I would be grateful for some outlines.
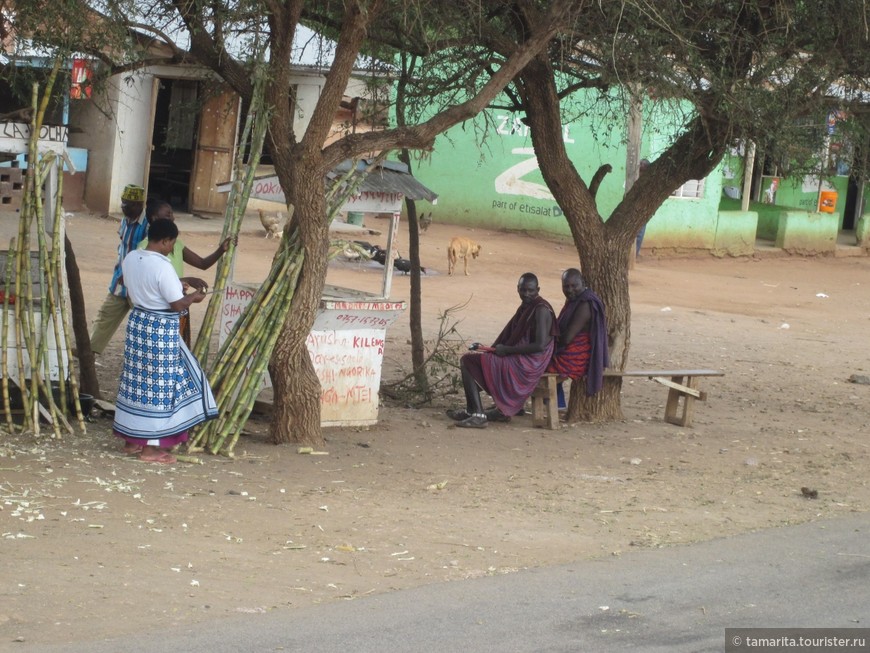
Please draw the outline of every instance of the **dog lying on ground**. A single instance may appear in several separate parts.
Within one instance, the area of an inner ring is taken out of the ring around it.
[[[475,242],[465,237],[453,237],[450,242],[447,253],[448,255],[448,275],[452,275],[459,259],[462,259],[464,263],[464,273],[468,277],[468,257],[477,258],[481,250],[481,246]]]

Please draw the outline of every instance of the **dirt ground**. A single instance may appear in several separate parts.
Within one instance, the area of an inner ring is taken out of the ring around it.
[[[87,640],[364,596],[422,584],[457,580],[626,552],[638,547],[671,546],[866,510],[870,504],[867,413],[869,386],[849,383],[851,374],[870,374],[865,338],[870,312],[870,258],[759,257],[752,259],[643,259],[630,275],[633,314],[631,368],[719,368],[726,376],[701,381],[709,400],[697,405],[693,429],[663,423],[666,388],[642,378],[624,383],[624,421],[600,425],[570,424],[556,432],[532,428],[530,416],[471,432],[453,427],[443,409],[461,404],[461,398],[419,410],[384,405],[377,426],[326,430],[326,456],[299,455],[294,447],[269,445],[264,421],[252,420],[232,459],[204,456],[202,465],[147,465],[123,455],[105,417],[88,424],[87,434],[57,439],[0,433],[0,544],[4,565],[0,604],[0,651]],[[514,282],[523,271],[538,273],[544,297],[561,306],[560,272],[578,262],[572,246],[518,235],[434,225],[422,236],[424,329],[434,335],[440,311],[470,299],[458,329],[469,340],[491,341],[518,303]],[[113,262],[116,224],[98,216],[76,215],[68,228],[82,270],[91,320],[103,298]],[[244,281],[262,280],[277,242],[265,239],[255,216],[242,234],[234,278]],[[451,235],[466,235],[484,244],[481,257],[470,265],[471,276],[447,276],[445,249]],[[204,255],[216,247],[220,223],[180,215],[179,224],[187,246]],[[384,378],[396,379],[408,365],[407,313],[388,333]],[[382,279],[375,267],[334,265],[329,282],[372,291]],[[103,391],[110,398],[116,390],[123,336],[120,331],[99,363]],[[408,299],[408,277],[395,276],[392,297]],[[801,487],[817,490],[818,499],[804,498]],[[386,221],[370,220],[368,225],[386,230]],[[406,254],[404,227],[398,246]]]

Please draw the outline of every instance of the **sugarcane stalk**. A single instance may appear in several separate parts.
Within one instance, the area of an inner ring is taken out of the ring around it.
[[[205,463],[199,458],[194,456],[174,453],[172,454],[176,459],[177,461],[189,464],[194,464],[201,465]]]
[[[259,355],[252,365],[245,384],[239,390],[238,394],[232,404],[230,413],[222,422],[218,431],[210,440],[208,447],[212,453],[227,453],[232,451],[246,423],[260,390],[260,380],[265,373],[269,362],[269,352],[280,334],[280,330],[272,330],[268,335],[263,343],[265,353]],[[290,308],[286,307],[279,312],[278,318],[283,319]],[[230,441],[225,444],[227,437]]]
[[[256,306],[258,310],[245,310],[234,326],[218,353],[217,359],[210,377],[210,381],[214,387],[219,386],[225,370],[241,358],[240,350],[245,347],[245,343],[240,341],[238,334],[255,331],[260,326],[254,326],[268,321],[267,313],[279,291],[281,280],[285,279],[290,261],[283,249],[276,257],[273,263],[272,270],[278,269],[276,273],[270,275],[257,291],[248,306]],[[295,242],[296,236],[289,239]]]
[[[210,381],[217,397],[221,418],[207,424],[196,435],[191,445],[195,446],[207,444],[211,449],[216,432],[222,431],[228,412],[227,406],[235,405],[241,388],[251,385],[259,387],[261,375],[252,374],[253,358],[267,356],[271,350],[263,347],[262,334],[275,327],[274,313],[281,308],[280,289],[289,277],[296,277],[298,268],[287,255],[291,243],[297,245],[298,250],[298,234],[293,234],[282,245],[282,251],[273,264],[273,271],[277,271],[262,285],[236,325],[219,353]]]
[[[32,278],[30,251],[31,207],[34,195],[33,188],[35,181],[35,164],[37,155],[38,123],[38,87],[33,83],[31,102],[34,114],[30,126],[30,137],[28,145],[28,166],[25,171],[22,204],[19,214],[19,231],[15,270],[16,300],[15,308],[17,349],[19,366],[18,370],[26,426],[31,428],[35,434],[39,435],[38,400],[38,384],[35,375],[31,373],[29,381],[23,377],[27,368],[24,363],[24,351],[28,351],[28,364],[32,370],[34,362],[33,358],[34,350]]]
[[[280,308],[280,303],[274,300],[280,287],[281,283],[273,283],[268,288],[263,286],[255,296],[264,298],[261,302],[252,301],[249,307],[257,306],[259,310],[246,310],[242,320],[238,321],[218,356],[215,368],[210,376],[210,382],[215,392],[221,417],[207,424],[195,434],[191,442],[192,447],[209,446],[217,431],[222,430],[230,406],[237,405],[240,389],[249,385],[258,387],[263,373],[257,374],[253,371],[257,358],[267,357],[271,349],[263,347],[261,335],[275,324],[275,307]],[[278,279],[298,276],[298,267],[283,265]],[[227,344],[231,341],[233,346],[227,354]]]
[[[282,330],[280,327],[271,330],[264,344],[264,353],[259,358],[251,375],[251,380],[257,380],[257,384],[249,383],[242,393],[235,405],[234,413],[228,429],[223,430],[219,439],[214,444],[214,450],[232,452],[239,438],[259,392],[259,380],[266,371],[273,349]],[[289,282],[290,287],[295,288],[299,276],[301,272],[304,253],[300,250],[299,261]],[[281,307],[275,323],[282,326],[290,309],[290,302],[286,301]],[[230,440],[225,446],[223,440],[229,435]]]
[[[13,238],[8,251],[6,261],[4,283],[3,312],[2,331],[0,335],[0,345],[2,345],[2,379],[2,390],[4,410],[8,429],[10,433],[14,432],[14,422],[12,418],[9,385],[8,350],[10,293],[12,288],[11,278],[14,262],[14,255],[17,239]]]
[[[44,215],[42,201],[42,188],[55,158],[52,153],[40,159],[38,148],[39,134],[50,99],[51,92],[62,61],[58,57],[46,82],[45,89],[32,121],[29,145],[29,163],[25,186],[25,207],[21,210],[29,232],[35,218],[37,232],[40,287],[44,290],[40,295],[40,316],[39,333],[37,339],[35,311],[32,293],[33,279],[29,270],[27,275],[28,303],[32,337],[31,343],[36,344],[36,350],[30,348],[31,379],[33,391],[35,432],[39,431],[38,406],[40,388],[46,398],[46,403],[52,417],[52,425],[56,438],[61,436],[60,424],[63,423],[71,430],[65,417],[61,415],[55,402],[51,381],[50,360],[48,354],[48,332],[50,313],[53,308],[50,295],[51,275],[46,273],[48,266],[46,251]],[[36,108],[38,95],[38,85],[33,85],[34,108]],[[26,251],[28,269],[30,256],[29,245]],[[44,364],[46,373],[40,374]],[[59,389],[63,392],[62,384]]]
[[[33,213],[31,220],[35,219],[36,228],[41,291],[39,301],[40,323],[36,357],[31,359],[31,375],[42,369],[44,373],[38,375],[52,421],[55,437],[61,438],[60,423],[71,429],[59,407],[65,406],[65,387],[62,366],[59,370],[59,404],[55,401],[51,378],[51,362],[48,350],[48,341],[49,327],[54,326],[55,316],[54,312],[53,279],[45,235],[45,224],[41,192],[34,192]],[[56,157],[52,152],[34,162],[33,169],[35,182],[32,190],[41,190],[51,170],[51,166],[56,164]]]
[[[63,208],[60,201],[56,201],[56,207],[53,231],[54,235],[53,246],[55,271],[54,275],[57,279],[59,314],[60,325],[56,325],[56,343],[59,347],[62,339],[69,363],[69,379],[71,392],[74,399],[74,411],[80,428],[83,434],[87,432],[85,420],[81,407],[77,375],[75,371],[75,360],[72,354],[73,345],[71,319],[66,290],[65,244],[62,236],[65,229]],[[62,168],[61,166],[58,182],[58,198],[62,198],[63,180]],[[59,367],[62,371],[62,357],[59,353]]]
[[[239,334],[252,334],[263,330],[272,322],[269,313],[280,293],[281,283],[261,286],[249,305],[257,310],[245,310],[240,319],[233,328],[220,351],[210,378],[213,387],[220,387],[227,373],[239,365],[239,361],[246,360],[246,355],[250,354],[250,349],[257,346],[257,339],[252,337],[244,338]],[[289,260],[281,266],[278,279],[284,278],[289,270]]]
[[[54,236],[51,247],[48,251],[46,295],[57,357],[60,405],[63,414],[72,406],[72,412],[76,417],[82,432],[87,433],[78,397],[77,381],[73,373],[73,358],[71,354],[71,341],[69,335],[69,321],[64,290],[66,285],[64,275],[65,270],[62,259],[64,250],[61,234],[63,215],[62,203],[56,199],[62,197],[63,181],[62,164],[56,157],[52,156],[51,162],[58,174],[57,196],[55,200],[52,230]],[[68,377],[62,352],[66,352],[70,367]],[[69,389],[67,389],[67,378],[69,378]],[[68,430],[73,431],[67,422]],[[48,360],[48,368],[52,362]]]
[[[45,365],[48,375],[42,375],[43,361],[47,361],[47,322],[43,320],[37,328],[35,311],[40,309],[40,316],[44,316],[51,307],[50,297],[42,293],[38,309],[33,296],[34,272],[31,266],[30,234],[35,214],[37,235],[39,239],[38,262],[40,286],[45,288],[50,275],[45,272],[50,266],[46,256],[41,188],[47,171],[52,163],[53,154],[41,161],[38,149],[39,134],[49,102],[52,88],[61,64],[60,59],[56,59],[46,84],[46,90],[40,102],[38,84],[32,87],[32,105],[34,112],[30,125],[30,135],[22,201],[19,217],[19,233],[14,245],[14,263],[11,270],[7,267],[7,297],[10,293],[9,275],[14,269],[15,303],[15,329],[17,349],[18,375],[25,415],[25,427],[31,427],[35,434],[39,433],[39,406],[40,392],[44,393],[53,416],[57,415],[50,384],[44,377],[50,375],[49,365]],[[4,357],[3,382],[8,406],[8,355],[6,348],[8,341],[8,325],[4,329]],[[30,373],[29,385],[22,377],[26,369],[24,362],[25,349],[28,357]],[[60,435],[59,424],[61,420],[52,419],[55,435]],[[8,310],[4,314],[4,325],[8,319]],[[4,310],[8,308],[8,298],[4,303]],[[10,260],[13,253],[10,247]],[[7,421],[12,420],[9,413]]]

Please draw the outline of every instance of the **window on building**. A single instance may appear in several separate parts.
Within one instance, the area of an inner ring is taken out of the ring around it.
[[[671,197],[680,198],[703,198],[704,194],[704,180],[689,180],[684,184],[672,193]]]

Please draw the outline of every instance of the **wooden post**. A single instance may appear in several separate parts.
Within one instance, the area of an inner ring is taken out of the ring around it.
[[[642,98],[633,92],[630,97],[629,110],[627,120],[626,168],[625,193],[629,191],[639,176],[640,150],[642,130]],[[629,268],[634,268],[636,256],[635,240],[632,239],[630,249]]]
[[[749,207],[750,198],[756,151],[755,142],[749,141],[747,147],[744,160],[744,172],[743,185],[741,199],[741,211],[748,211]]]
[[[393,260],[395,243],[399,222],[400,214],[398,211],[393,213],[390,224],[387,243],[387,258],[384,264],[385,268],[384,275],[382,293],[384,299],[389,299],[393,277],[394,258]]]

